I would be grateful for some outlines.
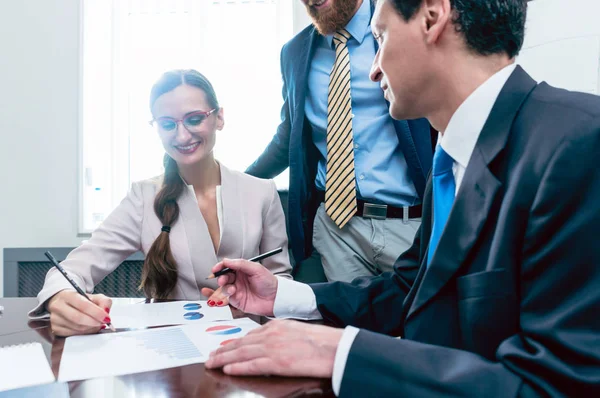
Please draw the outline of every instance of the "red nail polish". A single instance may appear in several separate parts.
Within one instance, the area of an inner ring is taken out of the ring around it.
[[[105,323],[111,323],[111,321],[110,317],[105,317],[103,321]]]
[[[217,301],[217,305],[222,305],[223,303],[223,301],[219,301],[218,303]]]
[[[105,312],[108,313],[110,312],[110,308],[105,308]]]
[[[209,299],[208,304],[209,306],[213,306],[214,305],[214,301],[210,300]]]
[[[106,328],[106,325],[102,325],[100,329],[103,330]]]

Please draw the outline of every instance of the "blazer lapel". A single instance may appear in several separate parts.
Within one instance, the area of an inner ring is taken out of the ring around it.
[[[205,279],[206,275],[200,275],[198,271],[207,268],[201,264],[216,264],[217,260],[211,238],[205,221],[200,210],[194,193],[187,186],[178,201],[178,204],[180,209],[179,222],[183,222],[190,256],[190,262],[192,266],[192,271],[181,269],[180,272],[188,272],[196,281],[197,286],[207,285]]]
[[[313,26],[312,29],[305,39],[305,42],[301,49],[305,49],[299,53],[297,61],[293,63],[292,67],[294,71],[291,77],[293,81],[297,81],[297,84],[295,88],[294,105],[296,115],[298,115],[295,120],[296,123],[304,121],[304,111],[306,94],[308,83],[308,78],[312,60],[316,46],[315,47],[316,41],[320,35]],[[300,125],[300,129],[302,129],[302,125]]]
[[[522,104],[536,84],[521,68],[517,67],[503,88],[486,122],[475,147],[445,228],[438,244],[437,250],[419,285],[415,285],[412,289],[417,289],[415,296],[407,316],[407,321],[429,302],[448,282],[458,270],[468,262],[468,254],[475,247],[484,226],[501,190],[502,184],[488,167],[505,146],[514,120]],[[422,260],[426,262],[426,254]]]
[[[430,236],[432,221],[432,194],[431,171],[428,176],[423,197],[423,210],[422,223],[419,232],[421,233],[420,238],[421,247],[427,247]],[[415,298],[415,295],[420,285],[426,270],[424,262],[427,258],[427,250],[421,250],[420,259],[421,260],[419,270],[412,287],[408,293],[403,303],[401,319],[406,320],[410,308],[411,308]],[[403,331],[400,335],[404,335]]]
[[[239,193],[235,174],[224,166],[220,164],[221,172],[221,182],[222,226],[221,239],[217,255],[219,262],[225,255],[231,258],[246,258],[244,252],[245,246],[244,242],[245,230],[245,226],[242,209],[244,199]]]

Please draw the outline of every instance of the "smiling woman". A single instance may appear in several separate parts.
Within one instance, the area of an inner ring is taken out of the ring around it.
[[[224,258],[247,258],[282,246],[283,251],[264,260],[264,266],[273,273],[288,277],[291,269],[288,255],[285,219],[278,193],[272,180],[263,180],[229,169],[215,159],[214,150],[217,133],[225,126],[224,114],[212,85],[203,75],[194,70],[174,70],[163,74],[151,90],[150,105],[154,125],[164,148],[165,175],[135,183],[128,195],[83,245],[72,251],[62,265],[73,279],[88,292],[132,253],[140,250],[146,255],[140,287],[149,298],[200,299],[202,287],[209,298],[208,305],[228,305],[227,297],[218,289],[216,280],[206,280],[213,266]],[[68,335],[97,332],[104,323],[108,323],[111,300],[102,295],[90,295],[91,301],[83,301],[67,286],[61,275],[51,270],[39,295],[39,305],[31,312],[32,316],[50,315],[53,330],[60,335]],[[200,317],[199,313],[189,312],[191,320]]]

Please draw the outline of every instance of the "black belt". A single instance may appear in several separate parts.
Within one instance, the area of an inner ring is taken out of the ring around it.
[[[413,206],[399,207],[390,206],[390,205],[370,203],[360,199],[357,199],[357,211],[355,215],[366,218],[384,219],[389,218],[415,219],[422,217],[422,206],[421,204]],[[325,192],[318,190],[316,195],[318,203],[324,202],[325,198]]]

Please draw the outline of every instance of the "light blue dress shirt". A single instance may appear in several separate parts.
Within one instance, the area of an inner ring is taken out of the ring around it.
[[[371,202],[377,202],[399,207],[410,206],[420,203],[416,190],[408,174],[408,167],[398,141],[397,134],[379,83],[372,82],[368,76],[376,53],[375,44],[370,27],[371,14],[369,0],[363,0],[362,4],[345,29],[353,36],[348,42],[351,71],[351,90],[353,118],[353,131],[356,180],[358,197]],[[305,105],[306,116],[312,127],[312,139],[321,155],[319,162],[315,184],[319,190],[325,190],[327,153],[326,144],[328,94],[329,76],[335,60],[335,51],[332,43],[333,35],[318,38],[308,77],[308,92]]]

